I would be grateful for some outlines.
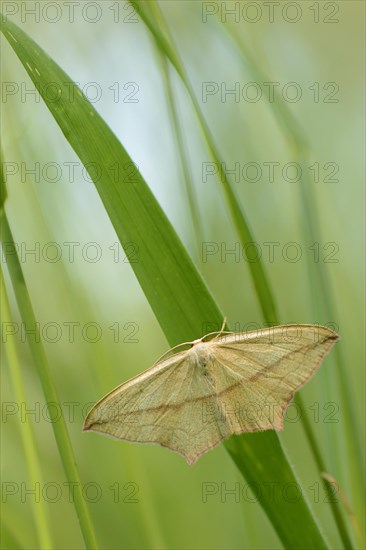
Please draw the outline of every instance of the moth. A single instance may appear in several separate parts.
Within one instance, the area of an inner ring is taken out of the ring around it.
[[[295,394],[314,374],[339,337],[336,333],[325,327],[317,325],[294,324],[238,333],[218,332],[176,347],[185,345],[189,348],[161,358],[149,369],[119,386],[102,398],[89,412],[84,423],[84,430],[98,432],[124,441],[158,444],[182,455],[192,465],[199,457],[232,435],[272,429],[282,431],[286,410]]]

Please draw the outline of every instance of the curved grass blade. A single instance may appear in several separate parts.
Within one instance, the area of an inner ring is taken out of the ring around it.
[[[7,243],[4,253],[15,296],[24,326],[35,328],[35,335],[27,340],[38,374],[44,394],[46,403],[51,405],[48,411],[60,456],[68,482],[73,484],[74,490],[74,504],[79,521],[86,548],[91,549],[98,548],[92,524],[82,491],[82,486],[66,424],[63,415],[57,416],[57,422],[52,420],[61,408],[57,393],[53,383],[45,351],[42,345],[38,327],[18,256],[16,252],[16,248],[8,221],[4,206],[6,198],[6,183],[1,173],[1,208],[0,213],[1,235],[1,244]],[[27,457],[33,462],[34,457]],[[33,476],[38,472],[33,471]]]
[[[188,158],[188,152],[186,148],[184,137],[180,125],[177,106],[172,87],[170,72],[170,68],[166,57],[161,54],[160,50],[156,48],[159,59],[159,63],[163,77],[164,88],[166,93],[167,103],[169,115],[174,133],[182,170],[182,174],[189,206],[192,222],[194,244],[197,256],[199,252],[199,242],[203,240],[203,231],[200,214],[198,206]]]
[[[22,320],[27,327],[35,327],[35,337],[28,339],[29,348],[38,371],[38,375],[41,382],[46,402],[58,407],[51,406],[48,411],[49,418],[53,419],[61,408],[57,393],[52,381],[46,355],[42,345],[31,303],[19,260],[16,254],[8,254],[7,263],[17,302],[21,314]],[[74,496],[74,502],[85,544],[88,549],[98,549],[91,520],[86,505],[82,491],[82,486],[78,472],[74,455],[64,418],[61,414],[52,424],[59,452],[68,482],[72,483],[75,491]],[[15,245],[6,215],[1,214],[2,243],[6,243],[7,247],[12,245],[15,251]]]
[[[274,99],[270,105],[279,125],[283,130],[294,157],[302,168],[302,181],[300,187],[302,208],[304,209],[304,217],[307,221],[303,228],[307,234],[309,243],[319,241],[320,231],[315,199],[306,167],[312,164],[311,147],[301,127],[276,88],[274,88]],[[365,479],[365,473],[362,463],[362,451],[363,447],[358,416],[355,409],[352,392],[346,372],[345,361],[342,352],[342,347],[338,346],[335,351],[335,356],[340,383],[339,387],[342,398],[342,407],[347,417],[347,422],[352,429],[347,430],[348,445],[350,450],[349,459],[353,466],[350,470],[358,473],[354,477],[355,481],[354,485],[358,487],[360,479]],[[307,264],[312,287],[317,289],[316,293],[312,292],[314,311],[319,314],[318,299],[323,308],[325,319],[337,319],[334,296],[325,263],[320,262],[316,264],[318,269],[314,270],[314,265],[309,262]],[[267,74],[259,67],[248,50],[235,33],[228,31],[227,25],[222,25],[236,45],[245,63],[248,67],[255,81],[264,82],[271,80]]]
[[[315,199],[307,168],[313,162],[311,146],[303,130],[286,103],[276,89],[274,93],[274,100],[270,105],[275,117],[287,140],[289,148],[293,151],[293,157],[302,168],[302,175],[300,188],[301,198],[301,206],[307,223],[303,225],[303,230],[309,243],[319,241],[321,235]],[[346,434],[348,453],[347,459],[350,465],[347,469],[351,477],[353,499],[358,506],[360,517],[364,515],[364,503],[363,493],[360,489],[360,479],[363,487],[365,483],[365,472],[362,459],[363,453],[363,448],[359,418],[356,412],[353,395],[348,376],[342,346],[338,346],[335,350],[335,358],[336,372],[338,376],[338,388],[346,421],[349,427]],[[311,295],[313,309],[317,319],[333,320],[338,318],[333,291],[326,265],[321,262],[314,264],[307,262],[307,267],[312,290]],[[262,70],[236,33],[228,31],[228,25],[222,25],[225,29],[236,46],[255,81],[266,82],[270,80],[269,76]],[[304,415],[304,428],[312,449],[319,471],[323,471],[325,467],[314,436],[308,421]],[[347,532],[343,518],[338,512],[336,504],[330,499],[333,514],[336,520],[343,543],[347,546]],[[334,463],[333,467],[340,471],[339,460],[340,451],[338,442],[332,437],[332,445],[329,449],[329,460]],[[331,490],[325,479],[321,479],[327,491]],[[326,384],[323,392],[329,391]]]
[[[118,162],[123,172],[131,161],[126,151],[92,106],[80,92],[76,94],[74,102],[67,102],[67,93],[60,93],[58,101],[50,102],[47,96],[43,98],[67,139],[85,166],[90,162],[98,163],[100,170],[95,184],[122,245],[134,242],[139,246],[139,261],[131,264],[146,296],[171,346],[183,341],[194,339],[203,334],[203,322],[220,324],[222,319],[220,311],[171,225],[140,174],[137,175],[138,182],[132,185],[123,181],[115,181],[112,168]],[[250,470],[251,476],[259,485],[264,477],[275,476],[275,481],[281,485],[291,480],[298,483],[274,431],[262,432],[249,440],[244,436],[230,440],[230,447],[235,449],[237,461],[244,473]],[[300,499],[288,508],[283,495],[273,504],[261,494],[259,500],[286,548],[327,548],[327,544],[309,508],[302,491]],[[6,20],[3,24],[3,32],[25,68],[41,95],[45,84],[51,81],[57,84],[60,91],[66,92],[67,85],[74,85],[66,74],[22,30]],[[267,471],[269,455],[278,466]],[[248,454],[242,456],[243,447]],[[296,529],[290,527],[296,524]]]
[[[29,478],[33,486],[42,478],[34,431],[31,423],[22,423],[21,428],[21,435],[24,453],[27,460],[26,464]],[[14,394],[18,403],[26,403],[26,393],[22,377],[18,354],[16,347],[12,339],[9,340],[4,347],[8,360],[11,379],[14,390]],[[45,501],[41,498],[37,513],[34,505],[33,508],[33,513],[40,547],[47,549],[52,547],[51,543],[52,539],[48,524],[47,511],[45,505]],[[0,305],[2,322],[11,322],[11,317],[10,306],[6,290],[2,266],[0,266]],[[1,217],[5,216],[4,205],[7,198],[7,192],[4,172],[3,169],[3,158],[2,151],[0,151],[0,224],[1,222]]]
[[[35,486],[42,478],[34,431],[31,423],[21,423],[20,430],[24,454],[26,458],[26,465],[28,472],[28,476],[32,486]],[[4,347],[8,362],[12,385],[15,397],[18,403],[27,403],[26,393],[23,381],[19,359],[16,347],[13,340],[9,339]],[[39,547],[45,549],[52,548],[51,537],[45,503],[44,499],[41,499],[37,506],[33,503],[33,516],[37,532]],[[2,323],[11,323],[10,307],[5,287],[2,267],[0,267],[0,302]]]

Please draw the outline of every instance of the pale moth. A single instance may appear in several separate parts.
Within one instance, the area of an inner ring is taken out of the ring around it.
[[[320,366],[323,359],[338,339],[338,335],[328,328],[316,325],[305,325],[295,324],[239,333],[212,333],[187,344],[190,348],[167,357],[162,356],[154,366],[111,391],[92,408],[85,421],[84,430],[99,432],[121,440],[143,443],[155,443],[181,454],[192,465],[199,457],[232,435],[271,429],[282,431],[285,412],[294,395],[312,376]]]

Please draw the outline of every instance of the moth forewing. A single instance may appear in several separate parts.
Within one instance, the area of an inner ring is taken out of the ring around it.
[[[186,352],[184,351],[157,363],[152,367],[118,386],[112,390],[97,402],[86,417],[83,428],[84,431],[98,431],[103,432],[104,430],[96,427],[101,426],[107,422],[111,414],[118,418],[119,410],[134,406],[132,402],[126,399],[132,395],[141,396],[143,393],[142,389],[149,383],[150,389],[150,393],[154,391],[154,386],[159,378],[162,378],[166,371],[171,372],[171,369],[178,365],[184,360]]]
[[[281,430],[286,409],[297,390],[305,384],[319,367],[323,358],[338,338],[337,334],[325,327],[314,325],[287,325],[241,333],[217,334],[210,340],[204,341],[205,337],[192,343],[191,348],[159,362],[151,368],[116,388],[97,403],[89,413],[85,421],[84,429],[100,432],[122,440],[134,442],[159,444],[183,455],[190,464],[203,454],[231,435],[269,429]]]

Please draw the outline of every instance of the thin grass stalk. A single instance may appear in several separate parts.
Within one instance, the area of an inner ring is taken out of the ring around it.
[[[347,550],[351,550],[353,546],[346,523],[345,519],[340,508],[340,504],[338,499],[334,497],[334,485],[321,475],[320,476],[327,497],[327,501],[330,505],[331,511],[344,547]],[[314,457],[318,469],[320,473],[327,471],[325,462],[321,453],[320,452],[317,442],[307,415],[304,415],[304,410],[302,406],[302,424]],[[301,402],[297,401],[301,408]]]
[[[354,405],[352,392],[346,372],[345,363],[341,346],[336,346],[334,351],[339,379],[339,386],[342,399],[342,407],[347,418],[348,425],[352,426],[352,430],[348,430],[347,437],[349,452],[349,460],[355,473],[354,478],[358,481],[353,485],[358,485],[360,479],[365,479],[365,474],[362,462],[362,451],[363,447],[358,417]],[[302,168],[302,174],[308,174],[304,169],[311,161],[311,148],[301,127],[275,87],[274,92],[274,99],[271,105],[279,125],[283,130],[295,158]],[[337,319],[334,296],[326,267],[321,261],[318,265],[319,269],[316,273],[308,261],[310,280],[314,282],[316,287],[316,293],[324,307],[325,316],[331,320]],[[320,230],[315,199],[305,175],[301,182],[301,206],[304,212],[307,222],[303,228],[310,242],[314,242],[320,238]],[[258,66],[247,49],[234,32],[228,32],[229,36],[233,40],[247,65],[255,80],[266,82],[271,79]],[[313,299],[313,307],[316,312],[317,301]]]
[[[74,490],[74,504],[79,521],[86,548],[93,550],[98,548],[91,519],[82,492],[82,487],[71,443],[63,415],[58,418],[61,407],[56,390],[53,383],[45,351],[41,342],[41,338],[19,259],[17,255],[14,241],[4,207],[1,213],[1,240],[14,252],[5,255],[8,268],[21,318],[25,326],[34,328],[34,338],[26,338],[34,361],[44,394],[46,403],[53,404],[47,411],[51,422],[63,466],[68,482],[73,484]],[[2,191],[5,187],[5,183],[2,179]]]
[[[151,482],[146,476],[143,467],[135,457],[133,461],[128,460],[122,446],[118,446],[118,451],[120,455],[120,462],[123,464],[130,479],[138,477],[140,483],[144,488],[144,492],[145,498],[141,499],[140,505],[141,509],[140,519],[141,523],[141,530],[144,526],[147,536],[146,541],[148,541],[152,548],[163,548],[166,546],[164,542],[164,537],[161,531],[161,526],[158,520],[156,507],[154,507],[154,500],[151,488]],[[115,379],[113,375],[113,369],[110,357],[106,354],[105,348],[98,344],[93,346],[93,350],[88,349],[88,361],[94,368],[96,386],[103,389],[113,387]],[[90,301],[83,287],[78,289],[78,296],[72,300],[72,304],[82,316],[81,321],[82,326],[94,318],[96,314],[94,305]],[[63,258],[59,264],[62,280],[69,288],[72,288],[72,282]],[[47,233],[46,242],[55,240],[53,235]],[[38,214],[38,223],[46,223],[44,219],[40,218]],[[99,366],[104,365],[103,371]],[[41,545],[40,548],[46,548],[46,546]]]
[[[301,208],[308,223],[303,225],[303,229],[309,242],[319,241],[321,233],[318,220],[317,207],[306,167],[311,165],[312,154],[310,146],[303,130],[275,87],[274,92],[274,99],[271,105],[277,121],[287,140],[294,158],[302,168],[302,178],[300,182],[301,192]],[[342,346],[336,346],[334,352],[334,360],[338,377],[338,387],[341,399],[342,410],[345,416],[347,425],[351,427],[346,432],[348,463],[347,472],[342,472],[350,476],[353,498],[359,502],[359,510],[364,508],[363,492],[360,488],[360,480],[363,488],[365,484],[365,472],[362,461],[363,449],[359,419],[355,408],[352,390],[346,372],[346,363],[343,353]],[[338,318],[335,304],[334,295],[326,266],[321,262],[317,263],[318,268],[316,271],[308,260],[307,265],[312,290],[311,295],[313,310],[315,314],[320,316],[319,303],[325,319],[334,320]],[[231,32],[229,36],[233,40],[255,79],[265,82],[271,79],[258,66],[247,49],[235,33]],[[336,463],[335,470],[340,472],[342,469],[339,463],[341,454],[340,444],[331,433],[327,432],[327,436],[332,439],[329,443],[331,461]],[[329,384],[323,384],[323,392],[328,393]],[[314,447],[314,437],[309,442]],[[321,472],[321,466],[318,460],[317,465]],[[316,452],[314,456],[316,460],[318,455]],[[304,426],[307,435],[309,431]]]
[[[30,422],[21,423],[20,432],[29,480],[34,487],[42,478],[42,470],[38,454],[33,428]],[[27,403],[25,387],[23,382],[18,353],[13,338],[9,338],[4,348],[8,361],[10,376],[15,398],[18,403]],[[32,506],[32,511],[38,539],[39,547],[45,549],[52,548],[52,538],[50,533],[46,507],[44,499],[40,499],[38,503],[34,502]],[[1,294],[0,299],[2,322],[7,323],[11,323],[10,307],[5,287],[2,267],[0,267],[0,278]]]
[[[40,335],[19,260],[16,253],[7,255],[7,263],[17,303],[25,326],[34,328],[34,339],[26,337],[38,374],[43,390],[46,402],[52,405],[48,410],[49,419],[52,425],[60,456],[67,480],[74,488],[74,504],[79,521],[86,548],[93,550],[98,548],[91,519],[82,493],[82,487],[71,443],[65,421],[62,415],[58,419],[58,412],[62,409],[56,390],[53,384],[47,358],[42,344]],[[15,252],[15,243],[5,213],[2,213],[2,242],[12,246]]]
[[[198,243],[203,240],[203,229],[194,186],[188,157],[188,153],[180,123],[178,113],[178,109],[172,87],[170,72],[166,57],[162,55],[160,49],[156,48],[157,53],[163,77],[163,82],[167,100],[168,111],[175,139],[181,166],[186,195],[188,200],[189,210],[192,222],[192,233],[196,255],[198,258],[200,248]]]
[[[140,461],[139,457],[135,455],[133,461],[127,456],[123,446],[117,446],[116,451],[120,457],[119,460],[128,479],[138,478],[140,484],[144,489],[144,496],[139,503],[141,511],[139,515],[140,528],[146,532],[146,539],[153,549],[165,548],[166,546],[154,501],[154,496],[151,486],[151,482],[146,473],[143,465]],[[111,363],[110,358],[105,352],[105,347],[95,346],[89,360],[98,368],[94,368],[96,382],[99,389],[112,388],[115,380],[114,373],[114,368]],[[79,291],[78,301],[79,309],[83,314],[82,322],[85,323],[95,318],[95,310],[94,306],[90,301],[86,292],[82,287]],[[65,268],[64,269],[66,278],[70,278]],[[103,364],[103,370],[99,367]]]
[[[359,523],[351,505],[341,486],[340,486],[335,478],[326,472],[322,472],[321,476],[329,481],[329,483],[333,484],[339,496],[338,503],[340,508],[342,508],[346,512],[349,517],[358,546],[355,548],[366,548],[365,530],[361,531]]]

